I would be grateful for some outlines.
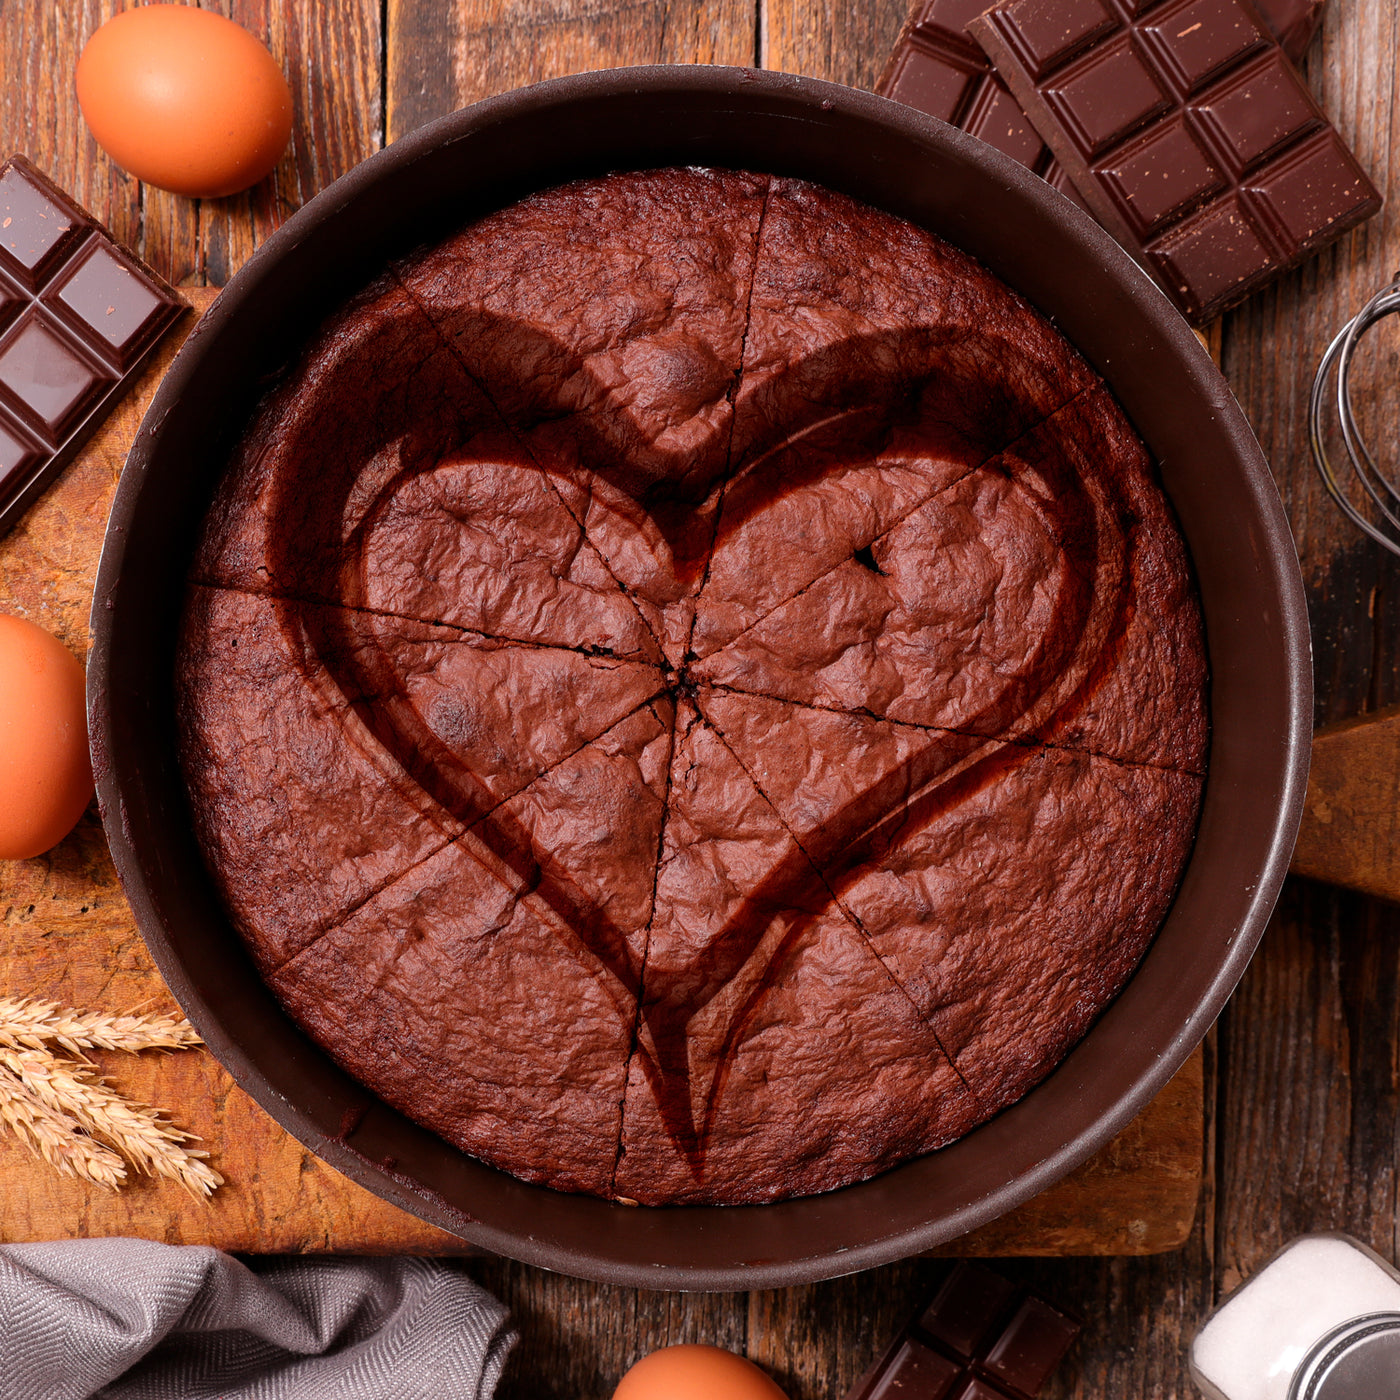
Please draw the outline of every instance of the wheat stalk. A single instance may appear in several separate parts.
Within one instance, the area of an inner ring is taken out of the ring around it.
[[[224,1180],[205,1160],[208,1154],[186,1145],[197,1140],[163,1117],[157,1109],[125,1099],[98,1074],[83,1052],[98,1049],[138,1052],[151,1049],[180,1049],[203,1043],[184,1019],[171,1015],[80,1013],[47,1001],[0,997],[0,1123],[11,1128],[40,1157],[63,1172],[115,1188],[127,1179],[121,1154],[140,1171],[173,1180],[199,1198],[205,1198]],[[55,1045],[78,1057],[74,1062],[52,1052]]]
[[[0,1068],[0,1121],[39,1157],[64,1174],[90,1181],[109,1189],[115,1189],[125,1182],[127,1174],[122,1158],[87,1134],[77,1120],[48,1106],[16,1076],[7,1069]]]
[[[0,1046],[17,1049],[41,1049],[53,1043],[77,1055],[88,1049],[120,1050],[133,1053],[150,1049],[176,1049],[197,1046],[203,1043],[185,1019],[172,1015],[80,1013],[61,1007],[56,1003],[22,999],[0,998]]]
[[[139,1171],[173,1180],[198,1198],[207,1197],[224,1180],[205,1160],[208,1154],[184,1145],[197,1139],[164,1118],[157,1109],[127,1099],[113,1089],[90,1066],[65,1060],[46,1051],[0,1049],[0,1065],[19,1078],[37,1099],[54,1112],[71,1116],[91,1133],[116,1147]]]

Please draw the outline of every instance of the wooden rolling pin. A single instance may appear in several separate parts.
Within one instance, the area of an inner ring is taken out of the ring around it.
[[[1290,868],[1294,873],[1400,902],[1400,705],[1316,730],[1314,737],[1311,768],[1301,829]]]

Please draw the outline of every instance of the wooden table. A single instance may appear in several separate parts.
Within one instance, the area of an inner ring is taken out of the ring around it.
[[[222,285],[275,226],[327,183],[386,142],[459,105],[523,82],[595,67],[663,61],[760,64],[868,87],[877,79],[908,0],[627,0],[235,0],[220,7],[267,39],[291,78],[296,105],[295,143],[274,178],[247,196],[198,205],[140,186],[114,171],[83,128],[70,82],[77,51],[113,5],[17,0],[0,7],[0,150],[26,149],[174,283]],[[1286,1238],[1306,1229],[1346,1228],[1390,1256],[1397,1252],[1396,1142],[1400,1126],[1400,909],[1320,885],[1292,881],[1249,974],[1206,1046],[1205,1191],[1185,1247],[1151,1257],[1006,1261],[1005,1272],[1031,1280],[1090,1318],[1084,1340],[1049,1392],[1053,1397],[1189,1397],[1183,1346],[1212,1302]],[[1313,611],[1319,723],[1400,701],[1400,568],[1341,521],[1313,476],[1306,456],[1305,397],[1313,366],[1331,331],[1400,264],[1400,235],[1389,211],[1225,319],[1221,340],[1224,367],[1273,465],[1296,532]],[[525,1336],[501,1393],[506,1396],[604,1397],[631,1358],[665,1342],[702,1339],[744,1351],[776,1372],[796,1400],[841,1395],[921,1291],[935,1266],[920,1260],[816,1287],[746,1295],[674,1295],[595,1287],[497,1260],[469,1266],[514,1307]],[[1350,0],[1332,9],[1305,65],[1312,87],[1385,192],[1400,113],[1392,72],[1400,19],[1390,0]],[[1394,444],[1395,341],[1381,333],[1369,364],[1380,390],[1362,404],[1380,443]],[[28,908],[0,898],[0,921],[20,921]]]

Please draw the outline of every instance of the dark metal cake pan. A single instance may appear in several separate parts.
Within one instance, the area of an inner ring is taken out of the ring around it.
[[[1227,386],[1187,325],[1107,234],[1044,183],[979,141],[890,101],[814,80],[745,70],[658,67],[589,74],[524,89],[445,117],[370,159],[311,201],[252,257],[190,337],[161,386],[128,460],[109,525],[93,606],[88,705],[98,792],[115,862],[149,948],[186,1013],[239,1083],[309,1148],[369,1189],[477,1245],[534,1264],[612,1283],[710,1289],[783,1286],[851,1272],[942,1244],[1028,1199],[1098,1150],[1160,1090],[1205,1033],[1245,969],[1283,880],[1299,820],[1311,737],[1311,676],[1305,602],[1292,539],[1266,461]],[[196,842],[175,746],[173,667],[186,570],[219,476],[259,397],[328,313],[399,255],[539,188],[607,170],[676,164],[733,166],[813,179],[925,226],[976,256],[1051,318],[1107,380],[1156,457],[1191,550],[1204,606],[1211,670],[1212,752],[1197,843],[1169,918],[1125,990],[1054,1073],[1022,1100],[950,1147],[865,1183],[821,1196],[756,1207],[637,1208],[530,1186],[475,1161],[368,1095],[297,1029],[266,989],[223,912]]]

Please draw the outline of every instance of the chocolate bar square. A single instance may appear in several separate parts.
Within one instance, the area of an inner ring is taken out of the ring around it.
[[[1183,120],[1178,117],[1149,132],[1120,151],[1113,161],[1105,163],[1102,173],[1105,184],[1125,218],[1141,238],[1150,235],[1183,208],[1202,201],[1225,189],[1225,176]]]
[[[23,157],[15,157],[0,167],[0,263],[28,290],[33,291],[45,282],[52,271],[81,237],[89,220],[77,206],[41,176]]]
[[[985,1355],[982,1363],[987,1372],[1012,1390],[1027,1395],[1035,1395],[1049,1378],[1080,1331],[1079,1325],[1041,1298],[1029,1296],[1023,1299]]]
[[[1157,80],[1149,63],[1128,36],[1120,36],[1091,53],[1090,58],[1062,71],[1045,89],[1045,100],[1077,138],[1077,145],[1091,156],[1099,154],[1170,107],[1172,98]],[[1067,165],[1072,177],[1075,166]]]
[[[964,1370],[959,1364],[914,1337],[908,1337],[902,1342],[870,1391],[868,1400],[947,1400]]]
[[[11,332],[0,340],[0,397],[52,446],[58,447],[72,428],[117,376],[104,370],[38,308],[30,309]]]

